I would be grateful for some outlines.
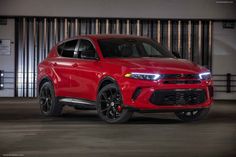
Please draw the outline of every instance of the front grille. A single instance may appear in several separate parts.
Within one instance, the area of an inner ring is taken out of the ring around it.
[[[165,74],[161,77],[164,79],[199,79],[199,75],[197,74]]]
[[[158,105],[192,105],[199,104],[205,102],[206,98],[206,94],[205,90],[199,89],[177,89],[175,90],[155,90],[150,98],[150,102],[153,104]]]

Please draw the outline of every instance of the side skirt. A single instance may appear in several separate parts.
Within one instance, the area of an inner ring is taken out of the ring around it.
[[[71,106],[69,107],[74,107],[75,109],[86,110],[95,110],[96,108],[96,102],[94,101],[86,100],[86,99],[70,98],[58,97],[59,104],[60,103],[64,105]]]

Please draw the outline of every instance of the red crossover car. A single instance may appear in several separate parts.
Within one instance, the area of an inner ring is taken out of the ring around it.
[[[194,121],[206,117],[212,102],[213,89],[210,71],[205,68],[186,60],[175,58],[172,54],[152,40],[142,37],[118,35],[90,35],[86,36],[82,36],[67,40],[60,43],[53,47],[47,58],[38,65],[38,85],[41,114],[48,116],[53,116],[60,115],[64,105],[72,106],[77,109],[96,109],[100,118],[110,123],[119,123],[127,121],[131,116],[134,111],[145,112],[151,111],[162,112],[175,112],[178,118],[184,121]]]

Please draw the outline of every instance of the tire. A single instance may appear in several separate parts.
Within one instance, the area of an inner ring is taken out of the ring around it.
[[[181,111],[175,112],[175,115],[181,120],[185,122],[187,122],[198,121],[206,118],[209,112],[209,108],[201,108],[203,109],[198,109],[187,111]]]
[[[99,117],[103,120],[108,123],[114,123],[112,124],[119,123],[123,123],[128,121],[132,116],[132,111],[127,110],[129,109],[122,108],[124,107],[123,104],[122,96],[119,89],[117,85],[113,83],[114,84],[109,84],[103,87],[99,92],[97,96],[97,110]]]
[[[61,115],[63,108],[63,106],[59,103],[58,102],[57,97],[56,99],[55,94],[53,86],[51,82],[45,82],[42,86],[40,90],[39,97],[40,111],[43,116],[57,116]]]

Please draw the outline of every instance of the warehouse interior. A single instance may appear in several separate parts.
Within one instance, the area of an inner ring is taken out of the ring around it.
[[[45,0],[38,1],[24,0],[1,0],[0,5],[0,109],[0,142],[0,155],[37,156],[143,156],[228,156],[235,156],[236,140],[236,61],[236,0],[171,0],[167,1],[161,0],[118,0],[85,0],[53,0],[49,1]],[[208,68],[211,72],[214,83],[214,103],[208,118],[200,122],[188,123],[181,123],[168,113],[156,114],[144,114],[138,113],[134,115],[131,121],[126,124],[116,125],[111,125],[101,122],[94,111],[75,111],[68,108],[61,117],[46,118],[40,116],[37,98],[37,65],[45,58],[52,47],[57,43],[65,39],[85,34],[121,34],[143,36],[153,39],[171,52],[178,52],[181,57]]]

